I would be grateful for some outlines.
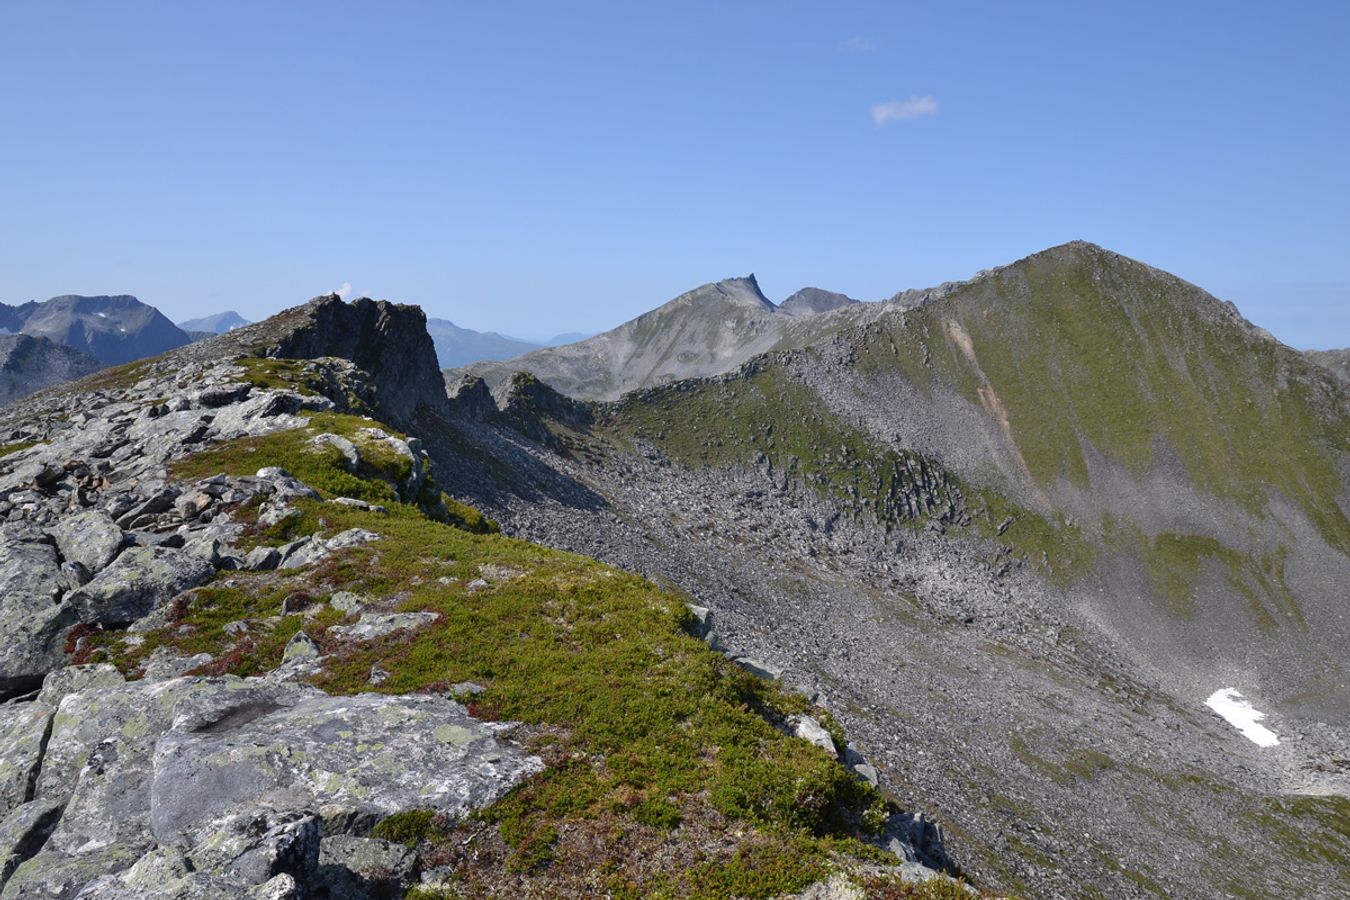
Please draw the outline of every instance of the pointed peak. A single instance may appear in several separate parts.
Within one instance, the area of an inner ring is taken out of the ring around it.
[[[721,280],[711,285],[713,289],[735,303],[755,307],[761,307],[767,310],[772,310],[778,308],[763,293],[754,274],[752,273],[746,276],[729,278]]]

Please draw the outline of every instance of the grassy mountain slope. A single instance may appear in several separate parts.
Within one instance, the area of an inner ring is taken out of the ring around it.
[[[1086,243],[1063,245],[912,302],[877,305],[865,319],[844,314],[798,347],[780,347],[731,372],[633,391],[613,403],[569,404],[522,377],[496,393],[500,411],[466,386],[456,401],[454,488],[487,504],[506,528],[666,579],[718,610],[726,644],[762,655],[823,692],[869,758],[884,756],[883,783],[939,813],[986,883],[1036,896],[1339,896],[1347,842],[1344,798],[1305,796],[1346,790],[1350,683],[1345,672],[1347,555],[1347,394],[1332,376],[1246,323],[1231,307],[1179,279]],[[1234,685],[1255,702],[1283,738],[1279,748],[1257,748],[1204,707],[1210,693]]]
[[[429,477],[418,497],[402,496],[412,463],[370,432],[382,405],[348,385],[323,382],[303,360],[243,357],[241,380],[256,387],[330,396],[341,411],[314,413],[298,428],[205,445],[172,463],[166,475],[188,485],[217,475],[250,476],[262,467],[281,466],[321,495],[294,501],[296,512],[273,524],[259,523],[260,504],[247,503],[228,512],[246,527],[239,550],[362,529],[380,536],[375,542],[338,551],[313,568],[223,571],[212,582],[177,597],[157,628],[84,628],[70,637],[76,663],[111,662],[133,680],[159,655],[210,657],[194,674],[255,676],[275,670],[301,630],[326,654],[321,668],[307,679],[332,694],[449,694],[465,701],[476,718],[520,722],[520,737],[547,762],[547,770],[472,817],[450,822],[421,810],[388,817],[372,833],[417,849],[428,883],[412,892],[420,899],[484,896],[775,897],[836,875],[905,897],[966,897],[949,879],[920,888],[901,884],[896,858],[863,839],[880,831],[896,807],[831,753],[790,734],[789,717],[810,713],[844,740],[828,713],[796,694],[744,670],[691,634],[693,619],[682,595],[596,561],[508,537],[475,510],[443,495]],[[134,393],[148,372],[248,346],[329,347],[371,306],[323,299],[217,343],[192,345],[173,358],[132,364],[58,391],[112,390],[131,402],[157,403]],[[383,614],[431,613],[432,620],[370,640],[355,641],[340,631],[374,609]],[[314,442],[320,433],[351,441],[360,453],[356,466],[334,442]],[[403,318],[415,325],[420,311],[386,306],[380,321]],[[436,404],[421,404],[419,416],[435,419]],[[364,346],[368,358],[379,361],[378,347]],[[342,592],[360,607],[338,605]]]
[[[1306,682],[1318,671],[1338,683],[1345,677],[1334,648],[1344,635],[1344,579],[1350,578],[1350,417],[1345,415],[1347,391],[1332,375],[1244,321],[1236,310],[1180,279],[1089,244],[1075,243],[1049,250],[956,286],[913,308],[891,307],[869,321],[842,328],[807,350],[765,356],[737,374],[630,395],[608,413],[610,428],[651,442],[686,463],[702,466],[750,465],[759,458],[794,469],[816,486],[829,485],[855,511],[891,526],[896,460],[918,459],[961,492],[977,533],[1004,528],[997,536],[1061,585],[1076,586],[1082,609],[1122,635],[1148,661],[1200,682],[1234,666],[1285,702],[1306,702]],[[1333,689],[1315,702],[1329,715],[1350,715],[1350,698]]]

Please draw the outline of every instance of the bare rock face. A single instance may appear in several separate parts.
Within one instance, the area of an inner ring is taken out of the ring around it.
[[[434,345],[426,327],[426,315],[417,307],[363,298],[347,303],[335,295],[316,299],[302,309],[303,319],[269,349],[268,356],[302,359],[329,356],[347,358],[372,377],[383,419],[404,429],[411,425],[420,406],[442,414],[449,412]]]

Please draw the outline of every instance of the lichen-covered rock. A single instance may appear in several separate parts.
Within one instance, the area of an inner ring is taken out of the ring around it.
[[[116,875],[105,875],[85,885],[76,896],[78,900],[232,900],[243,897],[259,900],[291,900],[299,897],[298,885],[290,875],[279,875],[260,885],[254,886],[240,880],[195,870],[193,862],[180,852],[165,848],[158,848],[146,854],[131,867]]]
[[[54,828],[64,808],[64,802],[40,800],[25,803],[13,809],[0,820],[0,889],[4,886],[19,865],[39,852]]]
[[[44,740],[52,717],[52,707],[41,704],[25,703],[0,707],[0,815],[6,814],[30,799],[42,758]]]
[[[261,808],[231,816],[218,823],[213,831],[189,849],[193,867],[206,871],[219,872],[245,884],[262,884],[279,875],[290,875],[303,885],[309,883],[318,867],[322,824],[316,815],[301,811],[277,811]]]
[[[125,679],[115,666],[105,663],[100,664],[69,666],[53,671],[46,676],[35,702],[55,708],[66,694],[103,688],[112,688],[125,684]]]
[[[319,811],[328,822],[369,823],[397,811],[427,807],[459,815],[493,802],[521,779],[542,769],[542,762],[497,739],[501,726],[472,720],[458,703],[438,697],[364,694],[350,697],[317,696],[231,726],[222,725],[190,731],[176,729],[159,742],[155,753],[152,820],[155,835],[162,843],[191,846],[218,821],[264,802],[275,810]]]
[[[77,621],[69,604],[58,604],[62,578],[56,548],[49,537],[37,527],[26,523],[0,524],[0,693],[10,694],[35,687],[46,673],[60,665],[64,658],[62,647],[64,632]]]
[[[88,510],[61,519],[51,533],[61,554],[67,561],[79,562],[95,575],[108,566],[122,549],[124,542],[124,532],[104,510]]]
[[[130,623],[148,614],[181,592],[204,583],[212,578],[216,570],[209,561],[181,550],[162,546],[129,548],[86,586],[70,596],[69,601],[74,606],[81,621],[91,624],[118,625]]]
[[[328,634],[342,640],[357,640],[364,641],[373,640],[403,630],[415,629],[430,624],[438,618],[437,614],[428,612],[383,614],[371,613],[362,614],[356,624],[329,627]]]
[[[45,849],[18,865],[0,893],[0,900],[73,900],[85,886],[106,875],[123,871],[133,866],[143,853],[142,849],[114,844],[96,848],[80,854],[69,854]]]
[[[318,656],[320,652],[317,644],[304,631],[297,631],[286,644],[283,655],[283,661],[289,661],[307,659],[311,659]]]
[[[400,897],[413,882],[418,862],[416,853],[405,845],[378,839],[335,834],[321,841],[316,880],[330,900],[364,900],[371,897]]]

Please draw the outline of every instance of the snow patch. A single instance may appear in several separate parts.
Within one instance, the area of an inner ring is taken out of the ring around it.
[[[1257,710],[1234,688],[1226,688],[1215,692],[1206,700],[1206,705],[1227,721],[1258,746],[1267,747],[1278,745],[1280,740],[1274,731],[1259,723],[1266,718],[1265,714]]]

